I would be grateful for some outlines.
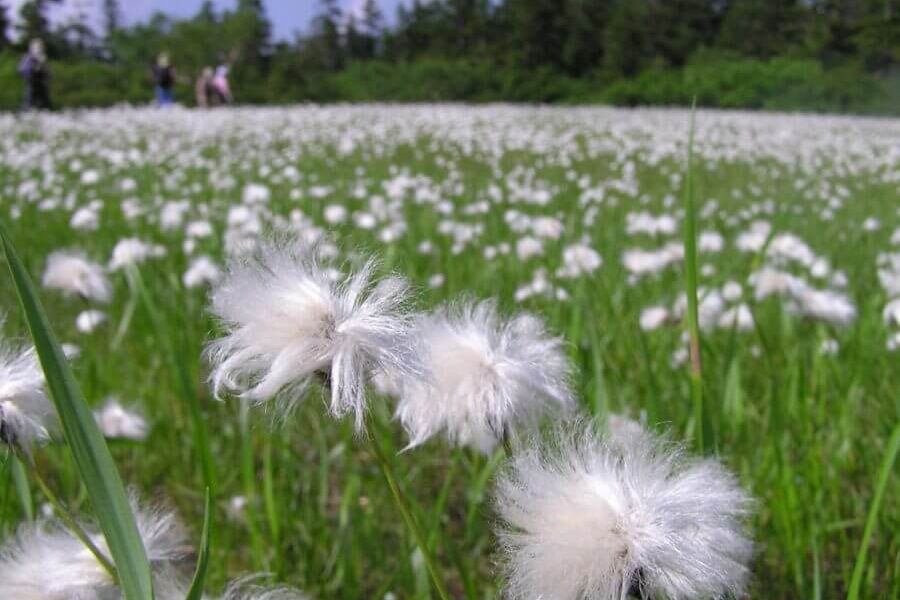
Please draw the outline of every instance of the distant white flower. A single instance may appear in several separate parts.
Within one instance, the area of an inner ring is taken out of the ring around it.
[[[446,279],[444,275],[440,273],[436,273],[429,277],[428,282],[428,287],[434,289],[439,288],[443,286]]]
[[[639,277],[659,273],[671,265],[682,261],[684,257],[683,245],[678,242],[670,242],[658,250],[628,249],[622,254],[622,263],[631,274]]]
[[[104,436],[108,438],[130,439],[136,441],[142,441],[147,437],[148,425],[142,414],[135,409],[122,406],[116,398],[109,398],[102,408],[94,411],[95,418]]]
[[[72,229],[80,231],[96,231],[99,227],[99,215],[97,211],[87,207],[82,207],[74,212],[70,220],[69,224]]]
[[[324,211],[324,218],[327,223],[331,225],[336,225],[345,222],[347,218],[348,212],[344,206],[337,204],[333,204],[326,207]]]
[[[262,184],[250,183],[245,186],[242,193],[242,202],[247,205],[262,204],[269,201],[271,194],[269,188]]]
[[[163,231],[171,231],[181,227],[185,213],[189,210],[191,205],[188,201],[172,201],[164,203],[160,211],[160,229]]]
[[[881,226],[880,220],[874,217],[869,217],[864,221],[862,226],[864,231],[869,232],[873,232],[879,230]]]
[[[534,257],[541,256],[543,253],[543,243],[539,240],[530,236],[525,236],[525,237],[518,239],[516,243],[516,254],[519,260],[524,262]]]
[[[900,297],[898,297],[886,304],[882,313],[885,324],[889,326],[893,325],[896,326],[900,326]]]
[[[405,377],[399,386],[400,399],[396,414],[410,437],[410,447],[418,446],[442,431],[452,443],[471,446],[488,453],[506,433],[514,433],[516,428],[531,426],[543,413],[554,410],[566,412],[574,406],[568,381],[571,374],[571,367],[564,352],[562,340],[548,334],[542,322],[534,316],[523,314],[504,321],[500,316],[493,302],[464,302],[457,306],[444,307],[433,314],[420,317],[416,331],[421,353],[430,374],[430,378]]]
[[[669,311],[665,307],[659,306],[654,306],[643,309],[640,315],[639,322],[641,329],[645,331],[652,331],[663,325],[669,319]]]
[[[185,287],[192,288],[207,284],[214,284],[221,278],[221,271],[216,263],[210,257],[203,255],[193,259],[188,269],[183,275],[182,279]]]
[[[59,251],[51,253],[48,258],[42,281],[44,287],[61,291],[67,295],[77,295],[84,299],[104,303],[109,302],[112,292],[111,284],[106,276],[102,266],[87,259],[85,255],[79,252]]]
[[[747,231],[740,233],[736,239],[735,244],[739,251],[756,253],[760,251],[765,245],[771,231],[771,225],[765,221],[755,221]]]
[[[839,344],[836,339],[829,338],[822,341],[819,347],[820,353],[827,356],[833,356],[837,354],[839,350]]]
[[[698,238],[698,248],[700,252],[717,253],[721,251],[724,246],[724,239],[722,235],[715,231],[703,231]]]
[[[211,236],[213,232],[212,226],[208,221],[202,220],[195,221],[192,221],[187,224],[185,228],[185,235],[189,238],[206,238]]]
[[[748,331],[753,329],[755,322],[751,311],[748,305],[743,303],[728,309],[721,313],[717,323],[719,328],[730,329],[734,329],[738,331]]]
[[[111,270],[116,271],[128,266],[139,264],[150,258],[160,257],[165,255],[165,248],[161,246],[147,243],[137,238],[124,238],[117,243],[113,250],[109,266]]]
[[[898,331],[889,336],[886,345],[886,349],[890,352],[900,350],[900,331]]]
[[[647,212],[639,212],[626,214],[626,233],[632,235],[643,233],[652,235],[663,234],[673,234],[677,228],[677,222],[675,218],[668,214],[662,214],[657,217]]]
[[[723,285],[721,293],[724,300],[729,302],[733,302],[741,298],[743,294],[743,289],[741,285],[734,281],[728,281]]]
[[[28,452],[34,444],[47,441],[56,418],[55,409],[45,393],[45,379],[34,348],[16,349],[0,342],[0,443],[13,444]]]
[[[540,238],[553,239],[559,239],[563,232],[564,228],[562,223],[556,218],[544,216],[538,216],[532,222],[531,226],[533,234]]]
[[[354,274],[335,283],[319,264],[315,250],[296,244],[266,244],[250,259],[232,261],[224,278],[212,294],[212,310],[226,330],[226,336],[208,345],[207,354],[213,366],[211,381],[217,396],[223,390],[235,391],[247,400],[262,401],[276,397],[289,408],[299,402],[308,384],[317,376],[326,380],[331,392],[331,411],[336,417],[353,412],[357,427],[362,427],[366,405],[365,383],[374,372],[421,373],[409,335],[411,319],[404,310],[408,284],[400,277],[388,277],[372,285],[374,263],[370,261]]]
[[[371,213],[363,212],[357,212],[353,214],[353,220],[357,227],[364,230],[372,230],[377,224],[377,220]]]
[[[82,184],[89,185],[95,184],[99,181],[100,177],[99,173],[95,170],[87,170],[82,173],[80,179]]]
[[[97,310],[86,310],[79,313],[76,318],[76,327],[79,332],[85,334],[90,334],[98,327],[107,321],[107,317],[104,312]]]
[[[563,252],[563,265],[558,272],[558,275],[565,278],[574,278],[586,274],[591,274],[602,265],[602,258],[594,249],[583,243],[578,243],[566,247]]]
[[[19,600],[67,600],[80,599],[92,600],[120,598],[119,593],[109,574],[81,541],[59,523],[50,521],[22,524],[15,536],[0,549],[0,597]],[[142,507],[132,500],[137,527],[154,575],[163,587],[172,575],[171,568],[188,556],[190,549],[184,529],[173,514],[159,509]],[[88,523],[81,523],[81,527],[87,532],[95,546],[108,557],[110,554],[104,536]]]
[[[632,593],[645,597],[679,600],[741,596],[749,573],[748,566],[753,544],[745,537],[743,522],[752,504],[732,475],[714,460],[689,460],[676,449],[634,427],[615,429],[606,443],[590,427],[558,434],[551,445],[537,445],[516,455],[497,483],[496,507],[505,525],[499,535],[506,557],[507,597],[518,600],[542,598],[558,600],[621,599]]]

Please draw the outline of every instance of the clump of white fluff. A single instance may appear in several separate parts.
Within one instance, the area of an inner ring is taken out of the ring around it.
[[[507,595],[512,599],[600,600],[625,598],[630,591],[644,597],[675,600],[743,595],[752,548],[741,524],[752,503],[733,476],[714,460],[687,460],[677,450],[635,426],[614,428],[606,442],[600,439],[592,426],[578,427],[558,433],[552,445],[537,445],[516,455],[497,483],[496,506],[505,524],[499,536],[506,555]]]
[[[573,404],[569,383],[571,368],[563,350],[562,339],[549,335],[540,319],[528,314],[522,314],[507,320],[500,316],[493,301],[463,303],[440,309],[433,314],[420,317],[416,329],[420,352],[430,375],[427,379],[407,377],[400,382],[397,415],[410,437],[410,447],[418,446],[442,430],[452,443],[472,446],[488,453],[507,431],[532,424],[544,413],[552,409],[569,410]]]
[[[0,550],[0,597],[21,600],[95,600],[119,598],[119,593],[109,574],[86,547],[70,532],[54,520],[22,525],[14,538]],[[186,558],[190,550],[184,530],[173,513],[153,507],[140,507],[133,499],[132,506],[140,535],[155,575],[165,572],[175,563]],[[87,524],[81,524],[99,550],[110,557],[104,536]]]
[[[296,243],[263,244],[253,257],[233,259],[220,285],[212,292],[212,310],[227,331],[226,336],[211,343],[206,352],[212,364],[211,382],[217,396],[224,389],[238,392],[242,398],[261,402],[276,396],[288,409],[298,402],[312,379],[319,376],[329,385],[331,394],[331,412],[338,417],[350,412],[354,413],[357,429],[362,427],[366,404],[366,380],[379,371],[410,375],[421,372],[409,336],[412,319],[404,309],[407,298],[408,283],[401,277],[387,277],[373,284],[374,263],[370,261],[354,273],[335,282],[327,269],[320,266],[316,250]]]
[[[99,264],[89,260],[84,254],[76,251],[58,251],[49,255],[42,280],[43,286],[52,289],[58,290],[69,296],[78,296],[85,299],[103,303],[109,302],[112,294],[112,289],[103,267]]]
[[[0,342],[0,443],[14,445],[28,452],[34,443],[47,441],[56,417],[55,410],[45,391],[45,380],[34,348],[20,349],[13,348]]]

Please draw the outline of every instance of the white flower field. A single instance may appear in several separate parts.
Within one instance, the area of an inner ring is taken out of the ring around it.
[[[135,504],[165,506],[136,510],[159,598],[184,598],[204,523],[204,489],[211,487],[209,598],[246,573],[266,574],[226,590],[226,598],[494,598],[577,600],[583,598],[895,598],[900,597],[900,512],[896,457],[900,443],[900,120],[708,111],[691,111],[422,104],[242,108],[205,111],[125,108],[41,115],[0,115],[0,218],[35,285],[47,315]],[[0,288],[0,439],[10,446],[0,470],[0,598],[117,599],[115,581],[84,548],[71,585],[28,581],[81,547],[74,537],[42,542],[33,525],[61,515],[43,485],[92,527],[92,501],[48,402],[13,279],[3,269]],[[691,273],[696,272],[697,354],[691,352]]]

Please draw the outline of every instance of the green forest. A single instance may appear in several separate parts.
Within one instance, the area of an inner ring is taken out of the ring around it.
[[[22,83],[15,67],[30,38],[45,39],[51,61],[53,102],[58,107],[103,106],[121,103],[147,103],[152,97],[150,66],[159,52],[169,52],[178,73],[177,100],[189,106],[193,103],[193,82],[203,67],[228,60],[236,102],[244,104],[351,101],[424,101],[598,103],[618,105],[697,105],[710,107],[889,114],[900,112],[900,6],[893,0],[412,0],[392,15],[383,15],[376,0],[369,0],[359,12],[343,14],[337,0],[318,0],[318,17],[292,40],[274,40],[262,0],[239,0],[234,10],[218,11],[207,1],[192,18],[176,19],[161,13],[144,22],[123,27],[118,1],[103,0],[104,28],[97,32],[78,18],[51,27],[47,14],[54,0],[32,0],[22,5],[15,20],[9,7],[0,1],[0,108],[12,110],[21,106]]]

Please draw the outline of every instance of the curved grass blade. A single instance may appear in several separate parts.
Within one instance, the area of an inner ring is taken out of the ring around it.
[[[201,600],[203,596],[203,591],[208,567],[210,543],[209,533],[211,520],[211,497],[210,488],[207,486],[205,494],[205,508],[203,525],[197,563],[191,586],[185,600]]]
[[[10,272],[55,406],[61,422],[65,436],[94,509],[98,522],[105,537],[119,577],[119,582],[126,600],[152,600],[153,594],[150,568],[146,555],[124,487],[109,450],[55,337],[33,285],[4,227],[0,223],[0,236]]]
[[[887,486],[893,472],[893,465],[900,450],[900,422],[895,427],[889,440],[876,482],[875,493],[871,503],[853,573],[847,596],[848,600],[857,600],[860,596],[860,591],[865,570],[868,549],[876,524]]]

